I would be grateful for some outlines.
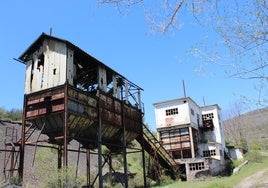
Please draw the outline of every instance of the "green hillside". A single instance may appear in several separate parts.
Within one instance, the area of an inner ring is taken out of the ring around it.
[[[256,149],[267,150],[268,148],[268,108],[263,108],[246,113],[227,120],[223,122],[223,124],[225,132],[225,138],[227,142],[228,143],[237,147],[242,147],[249,150]]]

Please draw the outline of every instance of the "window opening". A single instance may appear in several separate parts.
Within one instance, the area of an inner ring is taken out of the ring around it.
[[[203,121],[210,120],[212,120],[214,117],[213,113],[208,113],[210,114],[203,114],[202,117]]]
[[[38,56],[38,60],[37,69],[39,69],[40,72],[41,65],[43,68],[44,66],[44,54],[40,54],[42,55]]]
[[[203,157],[217,156],[216,155],[216,150],[215,149],[213,150],[204,150],[203,153]]]
[[[191,107],[191,115],[193,115],[194,117],[195,114],[193,109]]]
[[[204,169],[205,168],[204,163],[205,162],[200,162],[198,163],[189,163],[189,167],[191,171],[195,171]]]
[[[167,109],[166,112],[166,116],[168,116],[178,114],[178,108],[173,108],[171,109]]]

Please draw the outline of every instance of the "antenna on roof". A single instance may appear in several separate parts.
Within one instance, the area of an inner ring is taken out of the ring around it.
[[[186,98],[187,94],[186,96],[186,91],[184,81],[183,79],[182,81],[184,94],[184,98]]]
[[[50,29],[50,36],[52,36],[52,26]]]
[[[203,95],[203,105],[206,106],[205,99]]]

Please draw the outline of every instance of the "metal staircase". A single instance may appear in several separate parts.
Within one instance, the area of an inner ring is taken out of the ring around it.
[[[155,165],[160,165],[164,168],[171,172],[171,175],[173,179],[180,178],[180,176],[179,163],[174,160],[172,156],[170,156],[170,155],[163,146],[152,133],[146,126],[147,125],[143,125],[143,135],[137,138],[137,141],[142,145],[145,150],[153,159],[155,163]],[[155,171],[157,178],[161,179],[161,169],[157,166],[155,166]]]

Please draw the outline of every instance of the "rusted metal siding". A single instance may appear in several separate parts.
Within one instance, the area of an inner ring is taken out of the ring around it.
[[[97,121],[98,114],[97,107],[97,97],[96,97],[85,92],[79,91],[79,90],[72,87],[69,87],[68,90],[68,109],[70,113],[79,114],[80,116],[84,116],[95,121]]]
[[[44,123],[46,124],[45,129],[46,134],[53,140],[53,137],[62,135],[63,119],[63,111],[68,110],[68,124],[69,134],[75,139],[81,142],[85,146],[97,144],[97,134],[96,136],[98,121],[98,116],[101,116],[103,125],[102,136],[107,143],[113,143],[121,142],[120,131],[125,124],[126,134],[126,139],[128,143],[135,139],[137,136],[141,134],[142,128],[142,115],[140,110],[128,104],[125,104],[121,101],[113,97],[101,92],[96,96],[86,92],[84,92],[69,85],[63,85],[61,86],[41,91],[27,95],[26,110],[26,120],[35,123],[40,129]],[[65,92],[64,87],[68,87],[68,94],[66,95],[68,103],[67,109],[64,109],[64,102]],[[101,110],[99,115],[98,111],[99,106]],[[124,120],[122,122],[122,116],[124,116]],[[124,115],[122,112],[123,109]]]
[[[64,110],[63,101],[64,97],[64,93],[63,88],[59,88],[59,89],[51,91],[49,90],[43,93],[38,93],[31,95],[27,96],[26,107],[26,118],[38,117],[39,116],[46,115],[59,111]]]

